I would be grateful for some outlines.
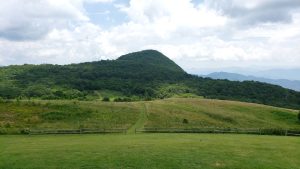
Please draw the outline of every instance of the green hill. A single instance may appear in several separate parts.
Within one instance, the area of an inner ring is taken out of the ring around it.
[[[233,82],[225,80],[214,80],[207,78],[203,78],[188,74],[171,60],[158,51],[148,50],[132,53],[122,56],[116,60],[106,60],[94,62],[66,65],[52,65],[48,64],[42,65],[28,65],[0,67],[0,97],[4,99],[28,99],[35,98],[47,100],[63,99],[90,100],[95,100],[107,97],[111,100],[120,101],[127,101],[148,100],[168,98],[175,96],[196,97],[200,97],[244,101],[297,109],[300,108],[300,92],[286,89],[278,86],[262,83],[250,81],[240,82]]]
[[[132,53],[125,55],[122,56],[117,59],[117,62],[123,62],[132,63],[136,64],[134,66],[142,67],[140,66],[142,63],[143,67],[142,65],[143,68],[147,67],[152,68],[152,69],[150,73],[149,71],[148,73],[152,74],[151,72],[155,70],[152,70],[155,69],[160,68],[160,72],[163,73],[168,73],[166,72],[173,73],[173,75],[178,74],[185,74],[184,70],[181,68],[174,62],[167,57],[165,56],[161,53],[157,51],[153,50],[146,50],[144,51]],[[142,73],[146,73],[144,72],[145,70],[143,69],[138,71],[142,71]],[[158,74],[157,77],[159,77]]]
[[[130,132],[135,129],[148,128],[203,128],[207,127],[234,128],[272,128],[295,129],[300,129],[300,124],[297,118],[298,111],[255,104],[241,102],[191,98],[173,98],[161,100],[134,102],[110,102],[88,101],[30,101],[0,102],[0,133],[18,133],[24,129],[67,129],[90,128],[125,128]],[[183,122],[186,118],[187,123]]]

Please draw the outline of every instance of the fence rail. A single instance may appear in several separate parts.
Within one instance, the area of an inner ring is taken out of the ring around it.
[[[59,130],[30,130],[29,129],[28,134],[33,135],[52,134],[97,134],[114,133],[126,133],[127,129],[63,129]]]
[[[135,133],[216,133],[214,134],[220,133],[227,134],[225,133],[232,134],[245,134],[266,135],[270,135],[293,136],[300,136],[300,130],[296,129],[292,129],[260,128],[145,128],[141,129],[135,129]],[[51,134],[95,134],[122,133],[126,133],[127,129],[123,128],[113,129],[92,129],[85,128],[81,129],[61,129],[57,130],[53,129],[49,130],[33,130],[33,129],[22,132],[24,134],[36,135]]]
[[[270,129],[265,128],[261,129],[254,128],[256,129],[252,129],[232,128],[194,128],[190,129],[176,128],[144,128],[142,129],[137,129],[136,128],[135,133],[220,133],[227,134],[225,133],[232,134],[247,134],[266,135],[275,135],[294,136],[300,136],[300,130],[286,129],[275,129],[269,128]]]

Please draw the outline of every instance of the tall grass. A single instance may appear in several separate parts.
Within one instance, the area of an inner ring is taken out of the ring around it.
[[[297,111],[293,110],[255,104],[230,101],[213,100],[197,98],[173,98],[162,100],[134,102],[113,102],[91,101],[74,101],[68,100],[46,101],[34,100],[36,101],[4,101],[0,102],[0,133],[17,133],[25,129],[68,129],[91,128],[132,128],[134,126],[139,128],[143,127],[174,128],[194,128],[209,127],[232,128],[272,128],[295,129],[300,129],[300,125],[297,118]]]

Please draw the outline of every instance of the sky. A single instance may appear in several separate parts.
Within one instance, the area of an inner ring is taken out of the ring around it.
[[[153,49],[158,50],[173,60],[189,73],[198,74],[203,74],[215,71],[248,72],[261,72],[270,69],[279,70],[286,69],[300,71],[300,0],[0,0],[0,65],[25,64],[41,64],[45,63],[58,64],[65,64],[76,63],[106,59],[115,59],[124,54],[147,49]]]

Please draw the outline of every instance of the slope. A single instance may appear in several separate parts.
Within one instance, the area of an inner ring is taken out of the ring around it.
[[[125,128],[132,132],[135,128],[139,129],[144,127],[191,128],[213,127],[248,128],[275,128],[300,129],[300,124],[297,120],[297,111],[293,110],[273,107],[255,104],[230,101],[188,98],[174,98],[168,99],[151,101],[123,103],[86,101],[26,101],[4,102],[0,103],[0,133],[18,133],[24,129],[67,129],[90,128]],[[187,119],[188,123],[183,123],[183,119]]]

